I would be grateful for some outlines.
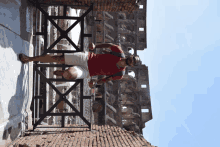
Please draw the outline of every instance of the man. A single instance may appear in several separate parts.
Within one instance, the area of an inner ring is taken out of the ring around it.
[[[89,78],[90,76],[103,75],[110,76],[122,71],[125,71],[126,66],[131,66],[133,67],[140,59],[136,56],[137,57],[131,56],[126,58],[122,58],[108,53],[107,51],[107,54],[96,54],[88,52],[78,52],[74,53],[67,53],[66,52],[64,56],[56,56],[46,55],[33,57],[29,57],[23,54],[19,54],[19,58],[21,62],[25,63],[33,61],[48,62],[56,62],[60,64],[74,65],[75,66],[71,67],[64,71],[60,70],[55,71],[54,74],[58,76],[63,76],[65,79],[70,80]],[[89,46],[90,49],[99,48],[107,48],[111,49],[111,51],[118,53],[123,53],[123,51],[120,46],[109,43],[101,44],[95,46],[93,43],[90,43]],[[99,79],[96,84],[100,84],[113,80],[118,80],[123,78],[123,74],[122,76],[117,76],[106,78]],[[89,84],[90,89],[93,85],[95,83],[91,80]]]

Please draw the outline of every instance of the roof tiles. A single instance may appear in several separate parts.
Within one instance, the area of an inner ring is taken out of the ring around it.
[[[40,146],[46,146],[44,147],[51,146],[74,147],[154,147],[142,137],[137,134],[133,132],[127,131],[125,131],[119,127],[115,126],[110,126],[106,125],[100,126],[96,125],[92,125],[92,129],[91,131],[87,128],[50,128],[42,130],[41,128],[37,128],[34,132],[30,132],[26,134],[29,135],[24,137],[19,138],[13,142],[8,146],[13,147],[15,147],[20,145],[33,146],[33,147]],[[69,127],[79,127],[76,125],[69,125]]]

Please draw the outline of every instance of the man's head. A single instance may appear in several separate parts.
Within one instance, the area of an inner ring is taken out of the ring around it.
[[[126,58],[126,63],[127,65],[132,67],[136,65],[140,62],[140,60],[139,56],[136,56],[132,55]]]

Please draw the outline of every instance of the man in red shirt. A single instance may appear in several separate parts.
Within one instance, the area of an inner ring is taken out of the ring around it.
[[[62,76],[66,79],[82,79],[90,76],[103,75],[110,76],[122,71],[125,71],[126,66],[131,66],[133,67],[140,59],[136,56],[137,57],[132,56],[125,58],[118,57],[107,52],[107,54],[97,54],[85,52],[76,52],[78,53],[73,53],[65,54],[65,56],[56,56],[46,55],[33,57],[29,57],[22,54],[19,55],[19,59],[24,63],[31,62],[31,61],[50,62],[56,62],[62,64],[66,64],[73,65],[75,66],[71,67],[64,71],[60,70],[55,71],[54,74],[58,76]],[[120,46],[109,43],[101,44],[95,46],[93,43],[90,43],[89,46],[90,49],[99,48],[107,48],[111,49],[111,51],[118,53],[123,53],[123,51]],[[122,76],[117,76],[106,78],[99,79],[97,83],[99,84],[107,82],[113,80],[118,80],[123,78],[123,74]],[[92,87],[93,85],[93,81],[89,81],[89,86]]]

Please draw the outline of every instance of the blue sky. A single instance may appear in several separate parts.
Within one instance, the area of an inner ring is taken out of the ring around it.
[[[161,147],[197,147],[218,146],[220,127],[219,128],[220,121],[219,117],[220,107],[220,69],[218,65],[220,61],[220,1],[214,0],[160,0],[150,1],[147,2],[147,49],[144,51],[138,51],[143,63],[147,65],[149,69],[150,89],[153,115],[153,119],[147,123],[143,133],[145,138],[153,145]]]

